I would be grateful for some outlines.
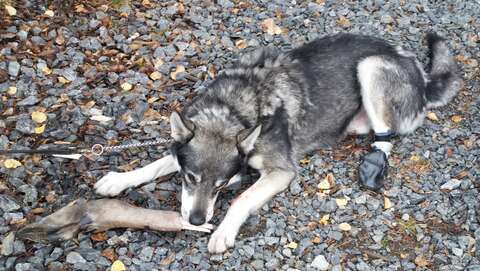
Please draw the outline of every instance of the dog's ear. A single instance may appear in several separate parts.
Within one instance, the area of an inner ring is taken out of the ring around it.
[[[171,114],[170,119],[171,131],[171,135],[174,140],[181,143],[184,143],[188,141],[193,137],[193,133],[194,127],[193,123],[183,119],[175,110]]]
[[[260,134],[262,126],[260,125],[255,128],[255,129],[251,130],[251,129],[240,132],[237,136],[237,140],[239,149],[245,154],[249,153],[254,149],[254,145]]]

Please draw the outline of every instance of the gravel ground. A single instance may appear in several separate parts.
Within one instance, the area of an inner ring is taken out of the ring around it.
[[[159,136],[167,137],[169,129],[167,118],[172,109],[181,108],[185,101],[202,92],[217,72],[232,63],[241,51],[267,44],[287,49],[322,35],[343,31],[369,34],[395,41],[418,53],[423,63],[427,62],[423,35],[430,28],[447,37],[465,76],[465,86],[452,103],[431,113],[423,126],[413,134],[395,141],[388,181],[384,192],[377,194],[362,190],[356,180],[356,169],[368,143],[368,138],[348,138],[336,150],[321,150],[300,161],[300,177],[283,193],[250,218],[238,236],[235,248],[222,255],[210,255],[207,251],[208,234],[188,232],[171,233],[119,230],[94,235],[80,234],[77,239],[55,244],[37,244],[15,240],[13,231],[79,197],[93,198],[92,185],[109,170],[128,170],[148,163],[162,156],[162,149],[136,149],[95,159],[83,158],[77,161],[34,155],[0,156],[0,238],[2,242],[0,264],[1,270],[104,270],[110,268],[113,260],[119,259],[131,270],[313,270],[327,268],[334,270],[480,270],[480,171],[479,164],[480,110],[479,25],[480,3],[476,1],[354,1],[283,1],[219,0],[214,3],[207,1],[143,1],[130,5],[74,4],[64,16],[55,7],[52,14],[39,6],[17,5],[17,16],[0,15],[0,148],[51,146],[56,141],[85,147],[96,143],[113,144],[154,139]],[[172,182],[152,184],[122,193],[122,199],[145,207],[178,210],[179,180],[173,177]],[[221,198],[214,223],[218,223],[234,194],[230,192]],[[322,192],[317,185],[327,177],[332,188]],[[15,168],[6,168],[5,159],[15,159],[22,164]]]

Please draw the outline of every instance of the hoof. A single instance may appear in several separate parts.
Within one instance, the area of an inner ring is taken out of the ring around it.
[[[366,155],[365,156],[359,168],[359,179],[361,184],[368,189],[376,191],[383,187],[383,181],[387,174],[388,164],[387,156],[382,150],[375,149]]]

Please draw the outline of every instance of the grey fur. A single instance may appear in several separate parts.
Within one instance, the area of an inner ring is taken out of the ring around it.
[[[283,53],[273,48],[259,49],[241,57],[238,63],[232,68],[223,72],[209,87],[208,91],[188,105],[183,113],[184,122],[192,122],[193,135],[188,142],[177,142],[171,149],[183,173],[192,172],[201,176],[201,182],[184,184],[187,193],[200,195],[190,213],[205,216],[208,211],[204,202],[211,201],[226,182],[247,164],[259,170],[263,176],[274,171],[286,172],[283,176],[294,176],[297,160],[307,152],[326,146],[333,146],[343,138],[352,119],[365,107],[361,94],[367,92],[378,98],[372,102],[374,109],[368,116],[371,122],[374,113],[380,120],[372,126],[385,127],[401,134],[412,132],[420,123],[427,108],[450,100],[458,90],[460,79],[457,68],[443,40],[437,37],[430,38],[433,57],[430,75],[425,72],[413,54],[377,38],[350,34],[340,34],[319,39],[291,51]],[[261,124],[261,132],[252,150],[241,149],[239,143],[244,139]],[[438,80],[443,80],[440,86]]]

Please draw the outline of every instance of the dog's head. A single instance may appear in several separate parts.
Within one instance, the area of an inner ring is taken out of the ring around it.
[[[184,176],[182,183],[181,212],[184,219],[195,225],[201,225],[207,222],[212,218],[216,199],[222,189],[239,180],[241,170],[245,163],[245,156],[253,150],[254,144],[260,133],[261,127],[242,131],[235,135],[231,136],[203,127],[195,127],[194,123],[182,117],[178,113],[173,112],[170,119],[171,127],[171,135],[175,142],[172,147],[172,154],[176,159],[181,172]]]

